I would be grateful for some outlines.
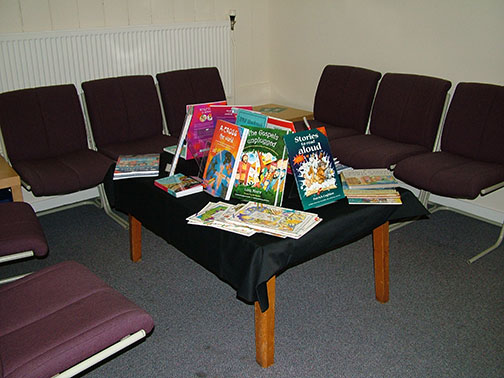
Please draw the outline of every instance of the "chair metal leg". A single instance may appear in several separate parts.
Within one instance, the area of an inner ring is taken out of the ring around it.
[[[62,378],[72,377],[79,373],[100,362],[112,355],[118,352],[132,344],[142,339],[146,336],[146,332],[142,329],[132,334],[125,337],[116,343],[96,354],[66,370],[60,373],[53,376],[53,378],[57,377]]]
[[[498,238],[496,242],[490,247],[485,250],[474,256],[468,260],[468,263],[471,264],[479,259],[492,251],[497,248],[501,245],[504,238],[504,224],[503,224]]]
[[[129,230],[129,222],[125,219],[121,218],[118,214],[117,215],[111,207],[107,197],[105,191],[103,184],[100,184],[98,187],[99,192],[102,206],[108,216],[114,220],[117,223],[127,230],[128,228]]]

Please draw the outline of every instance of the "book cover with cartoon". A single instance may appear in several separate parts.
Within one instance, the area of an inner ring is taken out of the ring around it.
[[[204,190],[213,196],[230,200],[233,184],[238,166],[240,156],[247,138],[248,130],[244,128],[222,120],[218,120],[211,143],[203,175],[204,186]]]
[[[288,165],[288,158],[283,137],[289,133],[289,129],[273,129],[249,126],[244,126],[249,132],[244,149],[240,157],[234,188],[231,196],[242,201],[253,201],[261,203],[265,203],[281,207]]]
[[[345,197],[342,187],[340,179],[335,166],[327,137],[320,128],[318,129],[306,130],[284,136],[288,152],[289,161],[297,186],[300,198],[304,209],[320,207],[331,203]]]

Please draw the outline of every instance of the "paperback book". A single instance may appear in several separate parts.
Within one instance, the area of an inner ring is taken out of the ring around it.
[[[345,197],[339,176],[336,169],[327,137],[323,128],[306,130],[295,133],[288,134],[284,137],[288,153],[290,165],[295,179],[302,205],[305,210],[312,208],[320,207],[334,202]]]
[[[288,158],[283,137],[289,133],[289,129],[281,128],[273,129],[249,126],[245,126],[249,131],[243,151],[241,154],[236,177],[235,184],[233,188],[232,197],[242,201],[253,201],[261,203],[265,203],[281,207],[287,172]]]
[[[219,119],[214,132],[203,175],[203,183],[205,191],[214,196],[224,198],[226,201],[230,199],[237,170],[241,154],[245,145],[249,130],[231,123]]]
[[[120,155],[117,160],[113,176],[113,180],[142,177],[154,177],[159,175],[159,168],[160,154],[142,154],[140,155]]]
[[[252,110],[254,108],[250,105],[210,105],[211,112],[215,128],[215,126],[218,120],[223,120],[231,123],[236,124],[238,109]]]
[[[226,105],[227,101],[219,101],[217,102],[212,102],[197,104],[191,104],[186,106],[187,113],[191,107],[192,111],[192,115],[186,138],[187,147],[192,156],[200,158],[207,155],[209,147],[214,131],[214,123],[210,105]]]
[[[268,123],[268,116],[258,112],[250,110],[244,109],[237,109],[237,113],[236,124],[240,126],[250,126],[266,128]]]
[[[192,194],[200,192],[204,189],[201,181],[197,178],[191,176],[187,176],[181,173],[177,173],[177,174],[170,176],[163,177],[154,181],[154,185],[168,193],[173,196],[178,198],[186,196]]]
[[[398,186],[398,182],[393,175],[392,171],[385,169],[353,169],[351,170],[346,170],[341,173],[342,177],[344,178],[349,189],[375,189],[394,188]]]
[[[298,239],[304,235],[323,220],[317,214],[259,203],[251,201],[240,209],[236,211],[228,221],[235,224],[249,227],[261,231],[291,238]]]

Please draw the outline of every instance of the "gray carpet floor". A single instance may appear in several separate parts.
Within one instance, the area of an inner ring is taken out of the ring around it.
[[[83,206],[39,217],[51,248],[45,259],[32,259],[0,266],[0,276],[7,276],[38,269],[65,260],[75,260],[84,264],[113,287],[149,312],[155,320],[155,329],[146,340],[86,373],[85,377],[504,377],[504,245],[470,266],[466,260],[495,242],[499,232],[498,227],[452,212],[442,211],[392,232],[390,236],[390,301],[384,305],[375,300],[371,236],[286,271],[277,278],[275,365],[265,370],[255,363],[253,307],[238,300],[232,288],[147,230],[143,230],[143,260],[136,264],[129,260],[128,232],[109,219],[102,210],[91,206]]]

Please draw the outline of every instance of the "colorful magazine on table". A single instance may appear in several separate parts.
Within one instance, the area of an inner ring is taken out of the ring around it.
[[[335,166],[334,161],[324,127],[319,129],[306,130],[295,133],[289,134],[284,137],[288,152],[290,165],[295,179],[301,201],[304,209],[320,207],[334,202],[345,197],[338,173]]]
[[[141,177],[154,177],[159,175],[159,168],[160,154],[141,154],[139,155],[120,155],[117,160],[114,172],[113,180]]]
[[[216,126],[211,143],[203,175],[204,186],[204,190],[215,197],[220,197],[226,200],[230,199],[241,153],[242,153],[249,130],[231,123],[219,119]]]
[[[288,164],[288,158],[283,137],[289,133],[289,130],[284,128],[273,129],[249,126],[245,126],[249,131],[243,151],[240,157],[235,183],[231,197],[244,201],[252,201],[269,204],[277,206],[281,206],[283,197]]]
[[[394,188],[400,185],[393,175],[393,171],[383,168],[378,169],[362,169],[344,170],[341,174],[344,178],[349,189],[375,189]]]

